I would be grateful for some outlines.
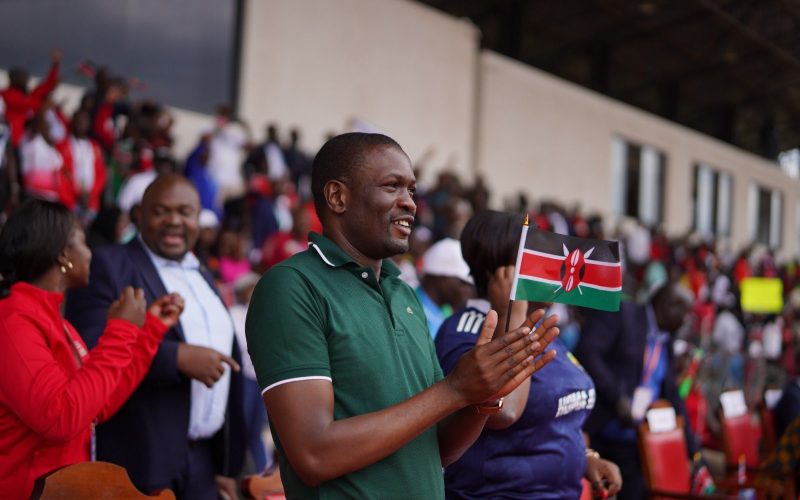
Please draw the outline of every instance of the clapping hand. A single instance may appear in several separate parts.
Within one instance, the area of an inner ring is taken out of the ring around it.
[[[549,317],[532,333],[531,328],[544,316],[544,310],[538,310],[531,314],[523,325],[516,329],[494,338],[494,333],[497,323],[497,313],[492,310],[487,315],[475,347],[463,356],[454,370],[447,378],[453,389],[459,393],[467,404],[478,404],[505,396],[531,375],[551,361],[555,356],[555,351],[550,351],[542,355],[547,346],[559,333],[558,329],[554,326],[557,320],[556,316]]]
[[[148,310],[152,315],[156,317],[165,325],[170,328],[176,325],[181,314],[184,308],[184,300],[178,293],[170,293],[163,296],[153,302]]]
[[[130,286],[126,286],[122,291],[120,297],[111,304],[108,311],[107,319],[121,319],[129,321],[141,328],[144,324],[146,313],[146,303],[143,289],[139,288],[135,289]]]

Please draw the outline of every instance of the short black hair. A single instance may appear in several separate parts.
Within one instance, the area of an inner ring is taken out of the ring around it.
[[[0,287],[0,297],[7,295],[9,286],[18,281],[30,282],[40,277],[56,264],[59,256],[66,247],[71,233],[77,225],[77,219],[67,208],[59,203],[35,199],[29,199],[17,208],[10,216],[0,232],[0,273],[4,277]]]
[[[332,180],[346,180],[357,168],[361,167],[364,159],[365,153],[369,148],[377,146],[391,146],[403,151],[400,145],[393,139],[383,134],[352,132],[335,136],[326,142],[319,150],[313,161],[311,188],[315,206],[318,216],[322,217],[325,206],[324,187],[326,183]]]
[[[488,290],[488,282],[491,275],[500,267],[508,265],[514,265],[518,249],[519,241],[525,215],[489,210],[485,210],[477,213],[469,220],[462,231],[460,239],[461,243],[462,256],[469,266],[479,297],[486,297]]]
[[[20,66],[14,66],[9,70],[8,75],[8,79],[11,86],[16,86],[26,84],[29,77],[28,71],[24,68]]]

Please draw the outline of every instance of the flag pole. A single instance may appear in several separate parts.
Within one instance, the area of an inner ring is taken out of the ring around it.
[[[511,292],[510,294],[506,322],[506,332],[508,332],[510,328],[510,322],[513,303],[515,299],[518,279],[519,277],[523,252],[524,251],[527,234],[529,227],[529,218],[526,212],[524,220],[519,243]]]

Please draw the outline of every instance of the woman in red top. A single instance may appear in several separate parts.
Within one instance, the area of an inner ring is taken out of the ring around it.
[[[183,301],[178,295],[167,295],[157,300],[147,312],[143,291],[128,287],[109,309],[106,328],[98,344],[90,353],[76,331],[61,315],[60,306],[66,288],[88,285],[91,252],[85,243],[84,234],[75,217],[61,204],[30,199],[13,213],[0,233],[0,298],[0,421],[0,498],[28,498],[37,478],[63,466],[91,459],[93,425],[111,416],[131,394],[144,376],[165,332],[176,323],[183,308]]]

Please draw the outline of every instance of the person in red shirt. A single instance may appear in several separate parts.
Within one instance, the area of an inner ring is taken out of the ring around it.
[[[75,211],[81,221],[87,226],[97,214],[101,205],[101,200],[107,177],[106,167],[102,152],[98,144],[88,136],[91,124],[90,114],[84,110],[78,110],[73,116],[70,126],[71,132],[64,140],[57,144],[57,148],[63,158],[66,177],[69,181],[68,191],[71,199],[67,202],[63,200],[64,204]]]
[[[293,220],[292,230],[288,231],[282,231],[275,233],[266,240],[262,248],[262,257],[261,266],[264,271],[292,256],[308,248],[308,235],[311,222],[311,215],[305,206],[301,205],[294,208],[292,212]]]
[[[55,49],[51,54],[51,60],[52,64],[48,74],[44,80],[30,92],[28,92],[29,73],[24,69],[19,67],[12,68],[9,72],[9,86],[0,92],[0,96],[5,102],[6,112],[6,119],[11,130],[11,143],[16,148],[22,139],[26,120],[39,111],[45,99],[59,82],[59,70],[61,59],[61,53]]]
[[[748,256],[748,250],[742,250],[739,255],[734,265],[733,274],[734,280],[737,285],[740,285],[741,281],[744,279],[752,276],[752,271],[749,264],[747,256]]]
[[[118,78],[112,80],[104,95],[97,98],[102,97],[102,101],[97,106],[92,125],[92,134],[105,152],[110,154],[113,150],[116,139],[116,134],[114,118],[114,111],[115,107],[119,101],[124,99],[126,92],[125,82]]]
[[[176,323],[183,308],[183,299],[175,294],[162,296],[147,310],[143,290],[127,287],[109,309],[107,326],[97,346],[89,353],[80,336],[59,312],[65,289],[88,285],[91,252],[85,243],[84,233],[74,216],[61,204],[39,200],[29,200],[12,213],[0,235],[0,316],[0,439],[0,498],[26,498],[30,496],[36,479],[60,467],[92,459],[91,446],[94,424],[105,420],[115,413],[131,394],[145,375],[163,335]]]

